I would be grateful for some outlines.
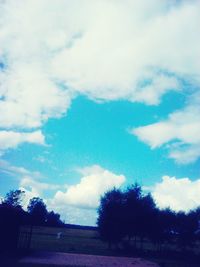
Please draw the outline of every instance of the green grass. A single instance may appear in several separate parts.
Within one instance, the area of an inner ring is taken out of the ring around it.
[[[105,255],[109,255],[115,251],[108,251],[108,244],[100,240],[97,230],[74,229],[62,228],[40,227],[33,227],[32,235],[31,240],[31,249],[38,250],[54,251],[61,252],[82,253],[86,254]],[[30,227],[22,227],[18,245],[20,249],[21,248],[26,247],[27,242],[26,242],[26,233],[30,232]],[[152,251],[156,250],[152,243],[147,240],[143,244],[144,250]],[[57,239],[57,233],[62,232],[62,235],[60,239]],[[140,243],[138,238],[137,243],[138,247],[140,247]]]
[[[31,241],[31,249],[37,250],[56,251],[61,252],[82,253],[86,254],[107,255],[108,253],[107,244],[101,241],[99,238],[98,232],[95,230],[72,229],[62,228],[38,227],[37,227],[34,227],[33,229]],[[30,227],[22,227],[21,230],[18,246],[20,248],[25,248],[27,243],[26,240],[26,233],[30,231]],[[57,232],[62,232],[61,238],[57,240]]]

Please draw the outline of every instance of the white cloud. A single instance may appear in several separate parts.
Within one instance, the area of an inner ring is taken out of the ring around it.
[[[163,176],[161,182],[156,184],[152,190],[152,194],[157,204],[160,208],[164,208],[169,207],[174,210],[177,211],[188,211],[195,208],[200,205],[200,179],[193,181],[188,178],[184,178],[178,179],[175,177]]]
[[[2,4],[1,25],[1,54],[5,61],[6,68],[2,75],[3,79],[1,90],[5,100],[1,104],[4,115],[1,122],[6,128],[15,124],[30,127],[38,126],[48,117],[60,116],[69,105],[70,92],[73,91],[85,94],[92,98],[109,100],[123,98],[141,101],[151,104],[158,103],[160,96],[170,89],[177,89],[178,85],[176,80],[164,74],[160,75],[156,69],[160,69],[182,75],[199,75],[199,62],[197,58],[200,43],[198,21],[199,23],[199,1],[192,1],[172,6],[174,2],[153,0],[150,4],[145,1],[128,1],[124,2],[114,1],[61,1],[50,2],[46,0],[38,1],[28,0],[30,1],[6,1]],[[138,83],[145,78],[150,80],[150,85],[139,88]],[[14,120],[10,114],[15,106],[15,117],[19,116],[20,120]],[[71,89],[60,90],[59,83]],[[147,97],[143,92],[147,90]]]
[[[19,181],[19,187],[24,190],[29,194],[29,193],[35,196],[42,196],[43,192],[47,190],[58,190],[61,186],[53,184],[42,182],[40,180],[45,178],[40,172],[36,171],[31,171],[23,167],[17,166],[15,166],[4,160],[0,160],[0,173],[4,173],[15,178]]]
[[[48,190],[55,190],[60,188],[60,186],[53,184],[47,183],[36,181],[33,178],[26,176],[22,178],[20,182],[20,187],[26,188],[26,189],[30,188],[32,192],[36,194],[37,195],[41,195],[43,191]]]
[[[116,99],[123,98],[135,100],[141,100],[149,104],[157,103],[160,96],[170,89],[177,89],[177,82],[167,82],[168,76],[165,74],[165,86],[162,85],[162,90],[158,89],[156,85],[156,79],[159,74],[155,69],[160,69],[179,74],[199,74],[197,67],[199,61],[193,57],[199,50],[195,44],[195,51],[188,53],[193,45],[190,40],[195,38],[195,42],[199,43],[199,30],[197,25],[199,21],[199,16],[197,12],[199,8],[198,3],[183,5],[181,7],[172,9],[166,7],[168,1],[152,1],[151,4],[146,4],[146,1],[132,1],[122,3],[114,1],[95,1],[91,8],[92,14],[88,17],[89,22],[83,35],[70,49],[66,48],[52,60],[52,66],[57,76],[68,84],[77,91],[88,95],[92,98],[111,100]],[[142,88],[137,84],[143,79],[150,80],[150,84],[154,89]],[[194,64],[190,70],[188,66],[192,60]],[[145,97],[144,92],[147,89],[149,95]],[[102,14],[105,20],[100,19]],[[152,92],[153,96],[149,96]]]
[[[24,196],[22,200],[22,205],[25,211],[26,209],[27,211],[27,208],[31,199],[35,197],[41,197],[41,195],[39,195],[37,191],[30,189],[32,190],[28,190],[25,188],[20,186],[19,189],[23,191],[25,193]]]
[[[18,147],[21,143],[27,143],[44,145],[45,143],[45,138],[41,131],[39,130],[31,132],[19,132],[2,130],[1,132],[0,130],[0,152],[3,153],[3,151],[8,149],[10,148],[14,148]]]
[[[65,113],[66,109],[70,104],[70,99],[66,92],[56,87],[56,85],[51,81],[51,77],[47,77],[43,70],[36,66],[32,66],[31,64],[20,63],[14,67],[14,70],[7,70],[2,74],[0,78],[4,80],[0,86],[0,91],[3,90],[2,97],[5,99],[0,101],[0,123],[1,127],[10,128],[14,127],[29,128],[38,127],[49,118],[58,117]]]
[[[43,175],[39,172],[35,171],[30,171],[23,167],[20,167],[12,165],[7,161],[3,160],[0,160],[0,172],[5,173],[11,176],[19,178],[26,176],[30,176],[36,178],[41,178],[42,176]]]
[[[97,208],[98,206],[101,195],[108,190],[114,187],[120,187],[125,181],[124,175],[118,175],[111,172],[97,165],[92,166],[88,167],[82,169],[81,172],[83,176],[78,184],[69,186],[66,191],[67,192],[57,191],[53,200],[55,206],[69,205],[78,207],[89,208]]]
[[[47,190],[57,190],[61,187],[60,186],[53,184],[52,184],[41,182],[39,180],[44,177],[40,172],[36,171],[31,171],[23,167],[17,166],[15,166],[4,160],[0,160],[0,173],[2,177],[3,175],[1,174],[6,174],[9,176],[13,177],[18,181],[19,185],[18,184],[19,189],[20,189],[25,192],[25,195],[22,204],[25,209],[26,209],[30,199],[34,197],[43,197],[43,192]]]
[[[61,187],[58,185],[52,184],[36,181],[32,178],[34,177],[24,176],[20,181],[19,185],[19,189],[20,189],[25,192],[25,197],[23,201],[23,205],[25,209],[26,208],[31,198],[36,197],[43,197],[43,192],[52,190],[53,191],[57,190]],[[45,202],[48,200],[44,199]]]
[[[146,143],[153,149],[154,149],[168,143],[169,153],[169,157],[175,159],[178,163],[182,163],[184,164],[193,162],[199,158],[200,154],[200,120],[199,116],[200,112],[200,106],[199,95],[195,94],[192,98],[192,102],[185,108],[174,112],[169,115],[168,119],[152,124],[134,129],[130,132],[135,135],[142,141]]]
[[[79,183],[75,185],[61,185],[51,184],[39,181],[35,179],[36,177],[34,173],[32,173],[25,169],[9,165],[9,167],[7,167],[12,175],[19,175],[20,179],[19,184],[19,188],[25,192],[25,196],[23,202],[23,207],[26,208],[31,198],[36,197],[42,197],[44,201],[47,205],[48,210],[53,210],[59,213],[64,220],[68,223],[72,223],[84,225],[95,225],[96,223],[97,214],[95,208],[98,207],[100,198],[103,193],[110,189],[114,187],[120,187],[125,181],[125,177],[122,175],[118,175],[106,170],[99,166],[95,165],[83,168],[78,170],[82,176]],[[46,191],[50,191],[55,192],[53,197],[46,196]],[[61,187],[63,191],[66,187],[66,192],[61,191]]]
[[[75,185],[66,186],[66,191],[57,191],[54,197],[46,200],[47,206],[60,214],[62,218],[68,223],[72,223],[84,225],[96,225],[97,213],[95,209],[98,207],[99,203],[100,196],[105,192],[110,189],[114,187],[120,187],[125,181],[125,177],[122,175],[118,175],[111,172],[97,165],[86,167],[78,170],[82,176],[79,183]]]
[[[199,86],[200,76],[200,63],[199,59],[200,49],[200,2],[196,0],[192,1],[156,0],[148,1],[144,0],[128,1],[103,0],[85,1],[76,0],[72,1],[64,0],[57,1],[39,0],[8,0],[0,2],[0,59],[2,63],[0,71],[0,126],[5,129],[29,129],[40,127],[50,118],[59,118],[67,111],[73,98],[80,94],[85,95],[94,100],[109,100],[126,99],[130,101],[138,101],[153,105],[159,104],[162,96],[170,90],[184,90],[178,78],[192,80],[195,86]],[[159,146],[166,140],[170,140],[177,134],[162,132],[174,130],[177,120],[170,117],[170,123],[164,121],[145,129],[150,134],[155,128],[162,133],[157,140],[150,138],[138,129],[140,136],[153,147]],[[178,161],[186,161],[179,158],[179,152],[173,151],[170,155]],[[199,152],[193,152],[193,158],[199,157]],[[192,132],[191,125],[185,122],[184,127],[189,126]],[[181,140],[186,137],[177,136]],[[185,153],[189,153],[187,149]]]
[[[159,104],[161,98],[166,92],[169,88],[171,89],[180,90],[180,86],[178,80],[174,77],[168,77],[162,74],[160,75],[157,74],[154,79],[153,78],[150,84],[149,82],[137,91],[136,91],[134,95],[133,100],[140,102],[144,102],[152,105],[156,105]]]
[[[170,152],[169,157],[175,159],[176,162],[182,164],[186,164],[195,162],[200,156],[200,146],[199,144],[197,145],[191,145],[184,147],[178,145],[176,149],[173,149],[173,146]]]
[[[41,178],[45,178],[41,173],[28,170],[22,167],[14,166],[4,160],[0,160],[0,173],[5,173],[16,178],[19,182],[18,188],[26,193],[25,194],[22,204],[25,209],[29,203],[30,199],[34,197],[39,197],[43,199],[47,206],[48,210],[53,210],[59,213],[64,220],[68,223],[72,223],[84,225],[95,225],[96,223],[97,214],[95,209],[98,207],[100,198],[106,191],[115,187],[120,187],[125,181],[125,176],[115,174],[97,165],[95,165],[79,169],[77,170],[81,175],[80,182],[75,185],[59,184],[53,184],[41,181]]]
[[[78,207],[72,206],[67,205],[63,203],[63,205],[58,205],[54,203],[51,199],[47,199],[46,201],[48,209],[51,210],[52,210],[60,214],[61,215],[61,219],[65,221],[66,223],[84,225],[88,225],[94,226],[96,225],[97,217],[97,213],[95,209],[83,209]]]

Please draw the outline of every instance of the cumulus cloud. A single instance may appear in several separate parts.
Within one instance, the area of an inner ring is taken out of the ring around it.
[[[29,67],[29,64],[22,64],[25,66],[15,66],[13,70],[6,70],[0,75],[0,79],[2,79],[0,86],[0,96],[4,99],[0,101],[0,123],[1,127],[10,128],[14,127],[27,128],[33,128],[38,127],[49,118],[55,117],[56,118],[65,113],[66,109],[70,105],[70,100],[66,92],[56,87],[56,84],[50,81],[51,77],[47,78],[45,77],[45,73],[41,70],[34,66]]]
[[[32,171],[22,167],[12,165],[8,162],[4,160],[0,160],[0,174],[4,174],[4,173],[17,179],[19,184],[18,186],[25,194],[22,204],[25,209],[29,203],[30,199],[34,197],[42,197],[47,206],[48,210],[53,210],[60,213],[62,218],[68,223],[73,223],[85,225],[95,225],[97,214],[95,209],[98,207],[100,198],[106,191],[114,187],[119,188],[125,181],[125,176],[116,174],[97,165],[95,165],[79,169],[78,170],[81,176],[80,182],[74,185],[60,184],[54,184],[45,182],[44,177],[41,173]]]
[[[100,196],[105,192],[110,189],[114,187],[119,187],[125,182],[125,178],[123,175],[119,175],[115,174],[108,170],[104,169],[98,165],[95,165],[87,167],[78,170],[82,177],[81,176],[80,182],[74,185],[70,185],[66,186],[66,191],[58,190],[53,198],[46,200],[47,206],[52,209],[61,214],[62,219],[66,220],[66,222],[84,225],[96,225],[97,214],[95,209],[98,207],[99,203]]]
[[[14,124],[32,127],[40,125],[42,121],[52,116],[59,116],[69,105],[69,99],[72,91],[87,95],[92,98],[110,100],[123,98],[141,101],[151,104],[157,103],[162,95],[167,91],[178,87],[175,77],[171,77],[164,72],[161,74],[158,70],[164,70],[170,73],[195,76],[199,75],[199,63],[197,56],[199,49],[199,11],[200,7],[198,1],[186,2],[179,5],[173,5],[175,1],[161,1],[155,0],[150,3],[143,1],[128,1],[121,3],[117,1],[61,1],[21,1],[17,3],[11,0],[2,2],[1,27],[1,56],[5,63],[5,67],[2,73],[1,93],[5,100],[1,102],[2,110],[5,114],[2,119],[2,124],[8,127]],[[14,120],[10,114],[14,106],[16,114],[21,120]],[[144,79],[148,82],[142,86],[140,82]],[[146,97],[144,91],[148,91]]]
[[[19,189],[20,189],[25,192],[25,196],[23,202],[23,206],[26,208],[31,198],[36,197],[42,197],[44,191],[49,191],[53,190],[54,191],[59,189],[61,187],[58,185],[52,184],[36,181],[32,178],[34,177],[25,176],[20,180]],[[46,198],[44,201],[46,202]]]
[[[53,184],[46,183],[42,182],[36,181],[30,177],[26,176],[20,181],[20,187],[27,188],[27,191],[29,187],[34,194],[35,192],[35,195],[41,195],[44,190],[55,190],[60,188],[60,186]]]
[[[120,187],[125,181],[124,175],[118,175],[111,172],[97,165],[87,167],[80,170],[82,175],[83,175],[79,183],[75,185],[72,185],[67,188],[66,192],[58,191],[56,193],[53,200],[54,204],[58,206],[63,205],[69,205],[78,207],[89,208],[97,208],[99,203],[100,197],[103,193],[110,189],[114,187]]]
[[[134,129],[130,132],[135,135],[142,141],[146,143],[153,149],[161,146],[165,144],[169,144],[167,146],[169,150],[169,157],[175,159],[179,163],[189,163],[193,162],[199,158],[200,154],[200,120],[199,116],[200,112],[200,107],[199,94],[195,94],[192,98],[191,103],[185,108],[171,113],[167,119],[156,123]]]
[[[25,192],[25,195],[22,204],[24,208],[26,208],[28,204],[30,199],[33,197],[41,197],[43,196],[43,192],[47,190],[58,190],[60,187],[57,185],[41,182],[40,183],[40,179],[43,179],[44,177],[40,172],[36,171],[31,171],[23,167],[10,164],[8,161],[4,160],[0,160],[0,173],[3,178],[4,173],[5,174],[11,177],[14,177],[18,182],[19,189],[20,189]]]
[[[44,145],[45,143],[45,138],[41,131],[42,130],[39,130],[31,132],[19,132],[3,130],[1,131],[0,132],[0,153],[2,153],[6,150],[10,148],[14,148],[18,147],[21,143],[27,143]]]
[[[188,211],[195,208],[199,206],[200,200],[200,179],[193,181],[188,178],[181,178],[179,179],[175,177],[163,176],[161,182],[156,184],[152,190],[152,194],[157,204],[160,208],[164,208],[169,207],[174,210],[177,211]]]
[[[161,74],[157,74],[154,79],[145,83],[143,82],[144,85],[138,90],[134,93],[133,99],[134,101],[143,102],[152,105],[156,105],[160,103],[160,100],[162,96],[163,95],[170,89],[168,88],[173,89],[178,91],[180,90],[180,86],[179,82],[177,78],[168,76]]]
[[[96,225],[96,220],[97,214],[95,208],[97,208],[99,204],[99,200],[101,195],[108,190],[114,187],[120,187],[125,181],[125,177],[122,175],[118,175],[111,172],[97,165],[86,167],[78,170],[82,177],[81,176],[80,182],[74,185],[59,185],[46,183],[36,180],[31,173],[26,170],[18,170],[18,168],[13,166],[10,169],[14,168],[14,171],[20,174],[23,173],[19,183],[19,188],[25,192],[25,196],[23,202],[24,209],[26,208],[31,198],[36,197],[42,197],[47,206],[50,211],[52,209],[60,214],[61,214],[62,219],[66,220],[69,223],[73,223],[85,225]],[[54,197],[46,197],[45,193],[51,191],[54,193]],[[66,187],[66,191],[60,191],[65,189]]]
[[[4,173],[5,174],[12,177],[16,178],[17,179],[19,188],[20,189],[25,192],[25,196],[23,200],[23,204],[24,208],[26,208],[28,204],[30,199],[34,197],[41,197],[43,198],[45,194],[45,192],[50,191],[54,192],[66,186],[49,183],[44,182],[43,179],[45,178],[43,174],[37,171],[31,171],[23,167],[13,165],[8,162],[8,161],[4,160],[0,160],[0,173],[2,177]],[[44,197],[45,203],[48,200]]]
[[[87,0],[83,1],[77,0],[73,1],[63,0],[58,1],[38,0],[7,0],[0,3],[0,126],[8,130],[19,129],[30,129],[40,127],[50,118],[59,118],[68,111],[72,99],[78,95],[82,94],[96,101],[126,99],[130,101],[137,101],[152,105],[158,105],[163,95],[171,90],[184,90],[180,83],[180,79],[191,79],[195,85],[199,85],[200,77],[200,63],[199,59],[200,49],[200,3],[196,0],[192,1],[154,0],[148,2],[144,0],[129,1],[99,0],[91,1]],[[168,126],[164,123],[155,126],[161,131]],[[172,158],[179,158],[178,152],[170,154]],[[152,141],[150,145],[157,146],[157,142]],[[164,139],[171,139],[165,135]]]
[[[47,206],[49,209],[59,213],[61,215],[61,219],[65,221],[66,223],[83,225],[89,226],[88,225],[94,226],[96,225],[97,217],[97,213],[95,209],[84,209],[77,207],[64,204],[62,205],[58,205],[54,203],[51,199],[47,199],[46,202]]]

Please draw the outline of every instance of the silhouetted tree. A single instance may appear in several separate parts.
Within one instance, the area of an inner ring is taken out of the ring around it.
[[[30,232],[30,237],[28,241],[28,245],[30,245],[31,237],[32,233],[33,225],[40,225],[59,226],[63,226],[64,224],[60,219],[60,215],[52,211],[48,213],[46,205],[42,199],[37,197],[32,198],[29,203],[28,208],[28,212],[23,210],[22,206],[22,202],[24,195],[24,191],[18,190],[12,190],[7,193],[5,197],[0,201],[0,250],[7,250],[16,249],[17,245],[20,228],[21,225],[31,225]]]
[[[31,199],[27,208],[28,211],[30,215],[31,223],[34,225],[44,225],[47,219],[47,214],[48,214],[47,210],[46,205],[42,199],[38,197],[35,197]]]
[[[124,226],[125,232],[128,237],[129,243],[134,236],[135,239],[135,247],[136,245],[136,238],[138,235],[139,231],[140,217],[139,219],[141,207],[142,190],[140,186],[136,183],[132,186],[128,187],[126,191],[124,193],[124,206],[125,204],[124,211],[125,209],[124,216]]]
[[[183,212],[178,212],[177,215],[177,223],[178,241],[178,245],[184,250],[189,246],[193,246],[196,239],[196,237],[195,233],[198,228],[198,220],[196,215],[195,212],[191,211],[187,214]]]
[[[196,225],[195,234],[194,232],[196,244],[199,243],[200,239],[200,207],[198,207],[192,212],[194,217],[195,217]]]
[[[143,240],[146,239],[151,240],[160,252],[162,248],[172,247],[171,244],[175,244],[184,251],[188,246],[193,246],[198,243],[197,241],[200,236],[200,208],[189,212],[190,213],[180,212],[176,213],[168,208],[163,210],[160,209],[156,206],[151,194],[143,194],[141,187],[137,184],[129,187],[124,191],[117,189],[110,190],[102,196],[98,212],[98,224],[100,235],[102,239],[109,242],[109,244],[121,241],[126,242],[125,237],[128,237],[129,242],[134,236],[136,248],[137,239],[140,238],[141,244],[140,248],[143,248]],[[128,246],[126,243],[126,248],[130,248],[131,241]]]
[[[26,218],[26,213],[22,208],[21,203],[24,193],[23,191],[19,190],[13,190],[8,193],[7,193],[5,197],[0,205],[0,248],[1,250],[5,250],[16,249],[17,245],[19,230],[20,225],[24,223],[25,223],[27,216]]]
[[[141,186],[139,186],[136,182],[133,186],[126,188],[128,189],[124,192],[125,206],[124,208],[125,212],[124,216],[125,221],[124,226],[126,230],[126,234],[128,237],[129,243],[133,236],[135,241],[134,243],[136,248],[136,241],[137,237],[140,237],[141,244],[141,248],[142,248],[143,242],[144,237],[147,237],[152,230],[153,226],[153,222],[155,214],[155,204],[151,194],[143,195],[142,192]]]
[[[139,202],[138,221],[138,236],[140,237],[141,247],[142,250],[143,246],[143,241],[145,237],[149,237],[149,236],[153,229],[154,225],[155,216],[156,212],[156,206],[154,201],[150,193],[149,194],[142,196]]]
[[[11,206],[15,208],[21,208],[21,203],[23,199],[25,192],[21,190],[12,190],[8,192],[2,202],[2,204],[7,204],[5,205]]]
[[[168,208],[163,210],[156,208],[154,218],[152,222],[152,228],[150,232],[149,233],[149,238],[156,246],[159,251],[161,250],[161,245],[166,242],[168,243],[172,243],[174,239],[174,236],[175,238],[177,233],[176,230],[176,213],[172,211]]]
[[[101,238],[105,241],[107,241],[109,245],[110,248],[112,244],[113,244],[117,245],[121,240],[124,235],[124,227],[123,229],[124,221],[124,215],[123,196],[122,192],[118,189],[113,189],[105,193],[101,198],[100,202],[100,206],[98,210],[98,218],[97,222]]]
[[[46,218],[46,225],[54,227],[54,226],[59,227],[59,226],[63,226],[65,224],[61,221],[60,216],[60,214],[56,213],[53,211],[49,212],[48,211]]]

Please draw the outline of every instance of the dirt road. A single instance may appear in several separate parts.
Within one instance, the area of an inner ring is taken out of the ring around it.
[[[154,263],[138,258],[117,257],[103,256],[88,255],[78,254],[65,253],[53,252],[54,253],[48,252],[36,252],[32,255],[22,259],[20,262],[23,263],[53,264],[62,266],[69,265],[73,266],[96,267],[158,267],[158,265]]]

